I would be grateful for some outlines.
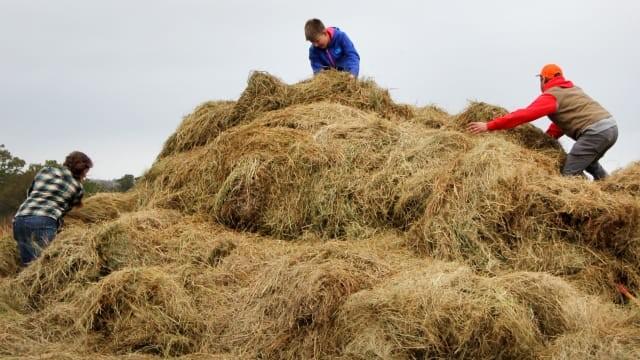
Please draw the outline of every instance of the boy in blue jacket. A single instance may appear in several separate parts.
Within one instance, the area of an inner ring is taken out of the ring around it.
[[[305,25],[305,39],[313,44],[309,50],[309,58],[314,74],[326,69],[335,69],[341,71],[349,72],[353,78],[358,78],[360,57],[349,37],[337,27],[331,27],[325,28],[324,24],[318,19],[309,19]]]

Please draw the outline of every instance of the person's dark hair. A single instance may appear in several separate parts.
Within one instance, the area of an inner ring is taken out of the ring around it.
[[[85,154],[81,152],[77,151],[72,151],[66,158],[63,165],[70,170],[76,180],[80,180],[82,175],[85,170],[93,167],[92,160]]]
[[[306,40],[312,42],[316,40],[318,36],[319,36],[325,31],[325,27],[321,20],[315,18],[307,21],[305,25],[305,34]]]

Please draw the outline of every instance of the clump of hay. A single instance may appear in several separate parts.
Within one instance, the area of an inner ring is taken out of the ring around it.
[[[174,134],[169,137],[159,155],[160,158],[165,157],[171,154],[192,150],[197,147],[205,145],[225,129],[225,120],[230,114],[236,102],[231,101],[208,101],[197,107],[192,113],[185,117]]]
[[[639,288],[640,282],[640,273],[635,265],[638,260],[621,258],[606,251],[596,249],[584,244],[573,243],[561,240],[547,240],[541,239],[537,241],[527,241],[512,249],[502,251],[503,261],[499,267],[506,269],[515,269],[533,272],[545,272],[561,277],[588,294],[600,294],[617,303],[623,303],[627,301],[616,289],[616,284],[621,284],[633,289]]]
[[[342,173],[345,168],[335,168],[334,164],[339,161],[352,163],[365,161],[380,162],[381,158],[367,158],[348,139],[368,147],[392,143],[397,136],[389,122],[355,113],[356,119],[344,119],[320,126],[309,124],[304,116],[289,118],[288,124],[277,124],[272,117],[228,131],[202,150],[191,154],[190,158],[178,156],[162,159],[149,173],[145,180],[151,181],[155,194],[167,193],[167,198],[180,200],[166,200],[162,202],[188,210],[210,213],[219,221],[235,228],[274,229],[283,236],[292,236],[300,233],[306,221],[322,216],[332,209],[300,209],[311,195],[307,186],[327,186],[327,184],[300,183],[322,173],[338,186],[336,177],[349,175]],[[304,126],[316,126],[315,136],[303,130]],[[299,108],[299,114],[316,110],[309,106]],[[324,109],[343,108],[339,105],[322,104]],[[325,226],[327,220],[317,219],[318,227]],[[269,214],[270,210],[284,213],[276,217]],[[364,118],[371,126],[357,124]],[[329,193],[328,201],[333,202],[336,196]],[[342,231],[335,228],[338,224],[326,232]],[[185,170],[175,172],[176,165]],[[295,121],[300,128],[291,125]],[[280,223],[270,224],[274,219]],[[261,215],[261,219],[256,219],[257,214]],[[264,204],[271,206],[265,210]]]
[[[348,75],[338,71],[326,71],[308,80],[289,86],[270,74],[263,72],[255,72],[250,76],[246,88],[237,102],[208,102],[197,108],[191,115],[187,116],[175,133],[167,141],[158,158],[163,158],[172,154],[193,149],[206,144],[217,137],[220,133],[239,124],[251,122],[262,114],[291,106],[324,102],[336,103],[363,110],[374,112],[383,118],[394,119],[407,119],[413,116],[413,110],[408,106],[395,104],[386,90],[380,89],[372,80],[362,80],[356,81],[349,79]]]
[[[570,310],[572,322],[578,325],[573,331],[562,334],[554,339],[552,343],[540,354],[540,358],[569,359],[634,359],[640,357],[640,335],[639,320],[637,308],[625,309],[609,304],[603,303],[596,299],[578,297],[569,301],[566,307]]]
[[[149,172],[141,184],[156,197],[156,204],[185,211],[212,214],[217,221],[235,228],[251,230],[287,238],[299,236],[304,230],[313,229],[327,236],[342,237],[350,223],[356,222],[361,226],[384,226],[391,221],[404,229],[420,216],[424,202],[434,181],[435,170],[458,156],[473,143],[470,138],[456,132],[441,132],[426,129],[410,123],[400,125],[342,105],[327,103],[306,105],[298,105],[265,114],[252,123],[227,131],[210,144],[187,155],[180,154],[162,159]],[[440,155],[434,158],[431,154],[436,152]]]
[[[295,129],[307,131],[314,133],[327,126],[348,122],[354,122],[357,120],[367,123],[371,118],[370,114],[366,111],[344,105],[333,103],[326,101],[320,101],[320,102],[308,104],[294,105],[278,110],[267,112],[260,116],[255,122],[256,124],[267,127],[277,127]]]
[[[585,324],[592,316],[599,317],[602,304],[593,302],[588,309],[574,309],[575,299],[581,298],[577,291],[561,280],[544,274],[523,272],[490,278],[477,277],[467,268],[449,264],[435,263],[429,266],[388,279],[381,286],[352,295],[338,313],[337,337],[340,341],[338,352],[350,358],[384,359],[389,358],[407,359],[418,358],[473,358],[477,359],[508,358],[535,358],[544,353],[558,336],[574,334],[578,329],[591,326]],[[589,348],[588,342],[598,340],[590,339],[584,343],[584,351]],[[612,309],[618,315],[622,314]]]
[[[410,120],[413,122],[423,125],[428,128],[439,129],[447,126],[452,123],[451,116],[446,111],[435,105],[427,105],[429,106],[417,107],[413,110],[415,115]]]
[[[166,210],[141,211],[125,215],[114,221],[106,224],[99,228],[91,242],[91,248],[99,258],[101,267],[100,272],[104,275],[127,266],[142,266],[168,262],[175,256],[173,253],[179,245],[172,242],[173,226],[180,221],[186,221],[178,212]]]
[[[293,104],[292,98],[294,90],[279,79],[265,72],[253,72],[249,78],[245,89],[238,100],[231,113],[226,120],[226,124],[227,128],[236,125],[241,122],[251,121],[259,114],[263,112],[280,109]]]
[[[492,135],[503,137],[525,148],[535,150],[551,157],[557,158],[559,168],[565,157],[565,153],[561,144],[555,139],[545,134],[542,130],[531,124],[523,124],[515,128],[492,133]],[[466,131],[466,126],[472,122],[487,122],[493,119],[507,114],[506,109],[481,102],[471,102],[467,108],[453,118],[453,126],[462,131]]]
[[[423,229],[421,237],[437,247],[458,244],[462,246],[454,257],[490,251],[488,247],[501,242],[507,247],[524,240],[541,238],[540,233],[544,232],[544,238],[581,242],[618,251],[623,249],[626,244],[625,240],[637,227],[638,206],[624,197],[611,196],[599,190],[597,186],[578,179],[549,176],[554,172],[551,164],[545,162],[546,158],[536,153],[521,150],[504,140],[487,138],[461,157],[449,173],[441,177],[445,191],[430,199],[422,223],[415,228]],[[448,241],[441,241],[443,236]]]
[[[171,243],[170,226],[183,219],[179,213],[171,211],[159,211],[155,211],[131,213],[116,220],[96,225],[90,229],[83,226],[73,226],[59,234],[49,246],[44,249],[40,257],[27,267],[14,278],[8,280],[12,290],[26,299],[23,306],[27,308],[40,309],[52,302],[65,302],[76,296],[79,290],[113,271],[129,265],[148,265],[152,263],[161,263],[173,255],[168,255],[179,246]]]
[[[61,302],[70,301],[76,294],[77,288],[98,279],[100,275],[100,262],[95,252],[91,250],[91,240],[96,230],[91,231],[84,228],[75,227],[59,234],[49,246],[43,250],[39,258],[34,261],[14,278],[8,280],[7,285],[11,287],[16,297],[25,299],[22,305],[25,310],[36,310],[41,309],[51,302]]]
[[[383,118],[390,119],[408,119],[413,116],[413,112],[410,106],[395,104],[391,98],[387,90],[382,90],[373,80],[364,80],[352,81],[347,73],[332,71],[325,71],[308,80],[292,85],[295,91],[292,100],[296,104],[306,104],[324,101],[328,101],[375,113]]]
[[[626,196],[612,196],[600,190],[595,183],[585,183],[581,179],[559,177],[542,182],[532,183],[528,191],[532,195],[529,201],[531,213],[535,215],[546,226],[560,232],[565,240],[585,243],[597,248],[610,250],[618,256],[625,253],[639,225],[640,209],[637,202]],[[545,210],[537,209],[537,204],[546,203]],[[553,213],[549,214],[550,209]]]
[[[275,358],[307,358],[320,356],[326,351],[327,341],[333,337],[333,321],[335,314],[342,304],[350,295],[373,286],[377,279],[387,274],[392,270],[380,259],[367,253],[350,251],[346,245],[328,244],[315,249],[310,249],[281,258],[265,265],[264,272],[257,276],[251,285],[239,293],[239,303],[234,313],[234,323],[229,330],[232,345],[240,348],[242,352],[252,356]]]
[[[68,224],[89,223],[95,223],[115,219],[119,217],[122,213],[133,211],[136,207],[138,202],[138,194],[135,190],[125,193],[99,193],[86,199],[82,207],[73,209],[65,216],[65,220]]]
[[[133,352],[143,352],[171,356],[185,354],[193,351],[204,327],[202,320],[191,303],[190,298],[178,279],[161,268],[151,266],[140,268],[128,268],[112,273],[88,289],[83,296],[77,299],[77,324],[83,332],[96,332],[102,334],[104,340],[98,340],[98,349],[107,348],[118,355]]]
[[[634,162],[623,168],[616,171],[600,183],[602,185],[602,189],[609,192],[628,194],[640,199],[640,162]]]
[[[467,125],[472,122],[487,122],[495,118],[506,115],[508,111],[502,107],[496,106],[482,102],[471,101],[467,107],[453,118],[453,124],[462,130],[465,130]]]

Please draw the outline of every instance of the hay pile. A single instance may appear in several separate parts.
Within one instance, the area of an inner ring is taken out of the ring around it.
[[[309,104],[326,101],[376,113],[381,117],[391,119],[407,119],[413,116],[412,107],[394,104],[387,91],[381,89],[371,80],[358,82],[350,81],[346,74],[331,72],[320,74],[311,80],[304,81],[294,85],[288,85],[267,73],[254,72],[248,82],[247,87],[237,102],[226,101],[218,102],[208,102],[201,105],[191,114],[185,118],[177,131],[167,141],[159,156],[161,158],[180,152],[187,151],[206,144],[222,132],[238,124],[250,121],[266,112],[285,108],[294,105]]]
[[[44,354],[69,358],[118,356],[204,358],[398,358],[637,358],[640,353],[640,320],[637,309],[618,294],[614,284],[621,283],[635,293],[640,289],[640,210],[638,165],[629,166],[602,183],[560,177],[559,170],[565,155],[558,143],[533,126],[471,137],[463,128],[471,121],[486,121],[506,110],[475,102],[455,117],[434,106],[419,108],[397,104],[371,81],[350,81],[345,74],[328,72],[291,86],[265,73],[254,73],[238,101],[208,102],[196,108],[167,141],[155,164],[130,193],[96,196],[68,216],[67,227],[37,261],[18,273],[11,237],[0,237],[0,355],[29,357]]]
[[[606,178],[602,187],[605,191],[629,194],[635,196],[636,198],[640,197],[640,162],[634,162],[626,167],[615,172],[608,178]]]

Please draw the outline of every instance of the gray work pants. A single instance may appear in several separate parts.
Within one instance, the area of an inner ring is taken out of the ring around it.
[[[618,131],[617,126],[613,126],[604,130],[598,132],[588,128],[580,135],[571,149],[568,155],[561,174],[567,176],[578,175],[582,175],[585,170],[593,176],[594,180],[599,180],[605,178],[608,174],[598,161],[616,142],[618,135]]]

